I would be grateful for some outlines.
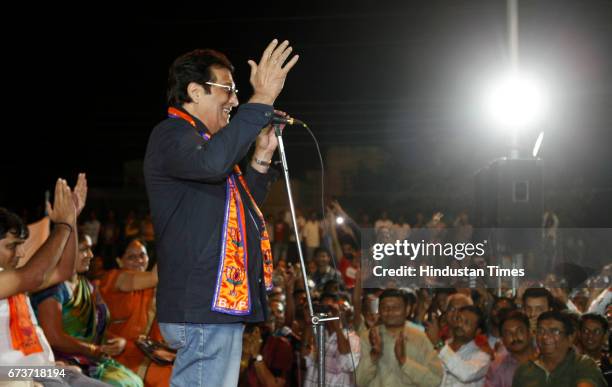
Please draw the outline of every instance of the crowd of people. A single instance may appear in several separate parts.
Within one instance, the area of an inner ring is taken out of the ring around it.
[[[454,241],[469,241],[474,231],[465,212],[447,225],[443,214],[435,211],[429,220],[420,214],[412,225],[402,216],[392,220],[385,211],[373,223],[360,214],[356,222],[334,199],[324,215],[299,216],[294,231],[286,211],[264,214],[264,199],[276,175],[270,165],[278,144],[273,123],[289,119],[273,106],[298,58],[287,41],[272,40],[257,61],[249,60],[252,95],[230,120],[230,112],[239,105],[231,62],[222,52],[200,48],[177,57],[168,71],[168,115],[152,130],[144,160],[144,175],[151,214],[140,221],[133,211],[121,225],[112,211],[102,223],[92,211],[87,218],[78,218],[86,204],[87,180],[82,173],[72,189],[64,179],[57,180],[53,202],[46,206],[52,227],[48,238],[32,238],[34,254],[25,256],[29,230],[22,218],[0,207],[0,366],[0,370],[39,367],[26,383],[48,386],[250,386],[254,387],[317,386],[319,374],[325,374],[325,386],[515,386],[565,386],[596,387],[608,385],[612,376],[609,352],[609,325],[612,318],[612,264],[600,268],[598,285],[574,290],[572,282],[555,273],[544,281],[522,281],[511,287],[479,281],[460,281],[432,287],[405,286],[392,280],[379,287],[364,287],[369,267],[361,264],[369,254],[366,229],[372,229],[375,239],[387,242],[415,239],[441,241],[452,224]],[[544,216],[542,237],[555,259],[558,219],[552,213]],[[321,345],[313,333],[313,313],[337,317],[325,323]],[[486,265],[486,258],[466,256],[461,265]],[[303,267],[297,253],[305,251]]]
[[[355,222],[336,201],[331,203],[323,220],[314,211],[306,218],[298,216],[299,233],[306,264],[307,280],[302,277],[295,234],[286,212],[268,216],[274,261],[273,288],[267,295],[267,320],[262,323],[247,323],[243,337],[239,386],[316,386],[318,382],[317,348],[306,298],[306,285],[313,298],[315,312],[324,312],[340,318],[325,325],[325,377],[327,386],[606,386],[612,379],[609,333],[612,316],[612,288],[590,288],[573,291],[551,283],[524,283],[514,294],[507,289],[458,286],[442,288],[363,288],[361,278],[361,229],[386,230],[401,241],[422,228],[438,229],[446,227],[437,212],[426,223],[421,216],[411,225],[401,218],[391,220],[385,212],[371,224]],[[155,291],[158,282],[157,265],[150,262],[150,250],[156,239],[147,222],[148,216],[140,220],[132,212],[121,227],[112,210],[102,224],[92,211],[77,222],[77,216],[85,205],[86,181],[83,175],[72,192],[64,181],[59,181],[53,206],[49,206],[49,216],[54,225],[48,239],[25,264],[19,263],[22,253],[21,246],[28,237],[27,227],[17,215],[5,209],[0,210],[2,324],[0,364],[7,365],[53,365],[67,372],[68,378],[37,378],[42,385],[169,386],[174,351],[166,346],[156,320]],[[471,225],[465,211],[450,224],[470,239]],[[599,275],[610,277],[612,268],[607,265]]]
[[[147,271],[149,258],[144,240],[133,238],[119,248],[122,252],[116,258],[118,268],[109,270],[91,265],[94,255],[92,251],[94,237],[86,232],[86,224],[76,221],[86,203],[87,185],[85,175],[81,174],[73,191],[62,178],[57,181],[53,205],[47,205],[48,216],[53,225],[50,234],[31,257],[25,257],[24,245],[30,234],[25,222],[12,212],[0,207],[0,312],[1,318],[0,349],[0,366],[55,367],[56,373],[40,371],[26,375],[38,383],[47,386],[144,386],[168,386],[172,371],[171,352],[154,357],[146,349],[146,344],[153,342],[164,344],[155,317],[155,289],[158,280],[156,267]]]

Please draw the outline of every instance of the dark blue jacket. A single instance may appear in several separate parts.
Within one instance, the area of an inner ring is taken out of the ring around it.
[[[245,204],[248,257],[248,280],[252,306],[250,315],[236,316],[211,311],[220,257],[221,238],[226,192],[226,180],[234,165],[243,159],[262,128],[270,122],[273,112],[273,106],[258,104],[245,104],[240,107],[231,121],[208,141],[202,140],[197,131],[206,129],[202,122],[193,116],[197,126],[196,130],[184,119],[172,118],[164,120],[153,129],[148,142],[144,164],[144,174],[156,236],[156,244],[158,259],[159,283],[157,289],[157,312],[159,322],[220,323],[263,321],[267,315],[262,260],[259,244],[259,220],[254,211],[247,206],[246,194],[240,190]],[[261,205],[276,174],[271,173],[261,174],[248,166],[243,172],[248,186],[256,202]]]

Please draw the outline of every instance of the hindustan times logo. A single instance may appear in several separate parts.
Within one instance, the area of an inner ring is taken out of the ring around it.
[[[387,256],[403,256],[408,257],[413,260],[420,256],[441,256],[452,257],[458,260],[462,260],[468,256],[483,256],[485,253],[486,240],[480,243],[453,243],[425,242],[424,240],[415,243],[404,240],[393,243],[374,243],[372,250],[372,256],[374,260],[381,260]]]

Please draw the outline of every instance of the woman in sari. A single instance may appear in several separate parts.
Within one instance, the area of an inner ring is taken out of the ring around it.
[[[143,378],[147,387],[160,386],[168,386],[172,371],[172,365],[161,365],[151,361],[135,343],[142,336],[157,342],[162,342],[163,338],[155,318],[155,288],[158,282],[157,265],[150,271],[146,271],[149,259],[144,242],[137,238],[129,242],[122,256],[116,260],[120,269],[110,270],[104,275],[101,281],[100,290],[110,310],[112,318],[109,327],[109,331],[116,335],[126,338],[127,342],[124,352],[114,358]]]
[[[107,333],[109,312],[101,296],[83,274],[87,271],[93,255],[91,251],[92,242],[89,236],[79,233],[79,255],[75,275],[69,280],[35,294],[31,298],[41,326],[58,360],[70,364],[79,366],[86,375],[117,387],[143,387],[143,382],[136,374],[112,358],[124,351],[126,339]]]

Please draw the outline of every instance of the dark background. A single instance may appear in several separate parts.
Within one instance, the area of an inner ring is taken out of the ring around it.
[[[250,96],[247,59],[257,59],[271,38],[289,39],[300,58],[275,106],[307,122],[319,139],[324,152],[336,146],[374,145],[386,155],[384,166],[375,174],[363,174],[358,189],[381,199],[375,204],[356,194],[345,199],[355,208],[377,209],[398,202],[398,194],[410,199],[411,206],[425,211],[452,206],[453,202],[469,208],[474,173],[493,159],[508,154],[510,137],[483,120],[480,98],[482,88],[507,65],[506,2],[490,0],[407,3],[371,2],[340,2],[269,5],[228,2],[185,6],[170,4],[156,11],[149,6],[129,11],[115,4],[84,10],[37,9],[37,16],[24,11],[13,15],[17,24],[2,29],[7,39],[4,55],[4,114],[0,163],[0,204],[16,210],[39,207],[44,193],[59,175],[74,181],[77,172],[86,170],[93,197],[111,203],[114,195],[141,197],[142,187],[126,178],[126,163],[142,159],[150,129],[165,116],[165,86],[168,66],[176,56],[195,48],[212,47],[226,53],[237,69],[235,75],[242,103]],[[521,136],[522,153],[527,157],[540,129],[546,132],[541,154],[545,164],[545,200],[572,219],[572,226],[611,227],[612,179],[612,35],[612,1],[574,1],[519,1],[521,66],[542,77],[549,89],[552,107],[544,122]],[[299,179],[318,167],[315,148],[306,132],[297,128],[287,131],[286,138],[292,175]]]

